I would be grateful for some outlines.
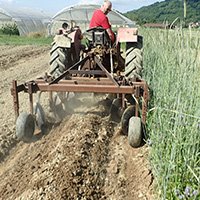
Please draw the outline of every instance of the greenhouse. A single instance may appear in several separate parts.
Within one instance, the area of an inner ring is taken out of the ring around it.
[[[13,9],[5,7],[4,8],[0,8],[0,28],[10,25],[16,25],[20,35],[26,35],[28,34],[37,32],[38,33],[42,33],[46,34],[47,32],[47,27],[51,19],[50,17],[41,11],[38,11],[26,8],[11,8]]]
[[[63,22],[67,22],[68,24],[72,24],[70,23],[73,22],[80,27],[83,32],[88,29],[90,20],[95,9],[101,8],[100,7],[100,5],[84,4],[86,5],[81,4],[80,5],[70,6],[72,7],[67,7],[62,10],[55,15],[52,19],[52,21],[50,27],[50,34],[54,35],[56,32],[61,26]],[[112,10],[108,15],[109,20],[113,28],[124,27],[132,27],[136,24],[135,23],[117,11],[116,10]]]

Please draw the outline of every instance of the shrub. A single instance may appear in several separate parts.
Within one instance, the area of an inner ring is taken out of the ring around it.
[[[2,34],[13,35],[19,35],[19,31],[16,24],[6,24],[2,26],[0,30],[0,31]]]

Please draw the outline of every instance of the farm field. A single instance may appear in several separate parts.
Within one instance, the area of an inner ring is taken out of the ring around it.
[[[19,142],[15,137],[15,118],[13,108],[12,97],[10,93],[11,83],[14,78],[20,83],[42,76],[48,69],[49,56],[50,46],[46,45],[42,46],[26,45],[22,46],[14,45],[0,45],[0,60],[0,157],[0,199],[5,200],[22,199],[26,200],[31,199],[37,200],[42,199],[87,199],[148,200],[154,200],[153,195],[153,178],[150,165],[148,161],[149,147],[146,145],[141,148],[135,149],[131,148],[128,144],[127,138],[119,134],[119,127],[108,121],[105,114],[107,110],[99,102],[100,97],[92,99],[87,96],[76,104],[74,112],[66,117],[63,122],[55,124],[49,123],[48,133],[40,140],[30,144]],[[20,110],[26,110],[29,108],[27,94],[20,94]],[[47,96],[44,95],[43,100],[45,111],[48,116]]]
[[[0,60],[0,109],[2,113],[0,117],[0,179],[0,199],[100,199],[155,200],[159,199],[164,200],[182,199],[187,200],[200,200],[200,87],[200,81],[199,77],[200,71],[200,31],[179,29],[171,30],[141,29],[140,33],[144,38],[144,67],[143,78],[149,83],[150,95],[149,109],[147,119],[147,132],[149,136],[147,144],[140,148],[134,149],[129,146],[126,137],[120,134],[119,125],[109,122],[106,114],[107,110],[101,102],[103,96],[86,95],[69,105],[69,113],[62,123],[53,123],[48,107],[47,95],[43,95],[42,102],[49,121],[48,131],[42,139],[30,144],[19,142],[14,135],[15,131],[14,114],[10,89],[12,80],[17,79],[20,83],[43,75],[48,69],[50,45],[43,44],[38,46],[34,45],[1,45]],[[21,110],[29,109],[27,94],[20,94]]]

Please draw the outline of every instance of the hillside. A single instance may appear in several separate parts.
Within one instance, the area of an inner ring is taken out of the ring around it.
[[[162,23],[167,21],[170,23],[176,19],[178,16],[182,21],[184,17],[183,10],[184,10],[183,5],[183,0],[166,0],[162,2],[157,2],[149,6],[146,6],[141,8],[137,10],[130,11],[126,13],[124,13],[124,15],[140,24],[149,23]],[[200,11],[199,13],[200,7],[200,1],[198,0],[191,0],[187,1],[187,10],[186,23],[192,22],[196,22],[200,21]]]

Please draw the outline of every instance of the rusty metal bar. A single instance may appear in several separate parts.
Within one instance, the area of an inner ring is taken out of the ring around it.
[[[138,98],[136,103],[135,110],[135,116],[138,117],[139,113],[139,109]]]
[[[121,93],[133,94],[135,91],[136,87],[126,86],[118,86],[118,87],[111,85],[89,85],[85,84],[79,85],[74,85],[58,84],[54,84],[50,85],[48,84],[38,83],[37,86],[38,90],[43,91],[47,91],[64,92],[85,92],[102,93],[116,93],[123,94]]]
[[[16,120],[19,115],[19,100],[17,88],[17,81],[15,80],[13,80],[12,83],[11,93],[13,97],[14,108],[15,114],[15,118]]]
[[[28,86],[29,99],[30,107],[30,113],[33,114],[33,83],[29,83]]]
[[[69,70],[69,74],[80,74],[84,75],[82,74],[89,75],[105,75],[107,74],[103,71],[99,70]]]
[[[142,122],[145,124],[146,123],[147,111],[149,96],[148,88],[147,84],[145,84],[143,89],[144,89],[143,95],[142,110]]]
[[[141,88],[137,87],[135,93],[135,97],[137,101],[136,102],[135,112],[135,116],[138,117],[139,115],[139,101],[140,93],[140,89]]]
[[[26,91],[26,88],[24,84],[19,85],[17,86],[16,84],[16,89],[18,93],[22,91]]]
[[[33,93],[36,93],[37,91],[50,92],[50,93],[55,92],[80,92],[103,93],[107,93],[116,94],[122,98],[122,107],[124,107],[125,101],[124,103],[125,94],[134,94],[136,98],[139,102],[142,97],[142,115],[141,117],[144,124],[146,123],[146,118],[148,102],[149,98],[148,87],[147,83],[145,81],[135,82],[131,82],[131,85],[120,85],[122,83],[118,81],[119,85],[113,84],[112,79],[108,78],[98,78],[78,77],[71,77],[71,80],[60,80],[58,83],[49,85],[44,79],[36,79],[36,81],[31,81],[17,86],[17,82],[15,79],[12,83],[11,94],[12,92],[16,119],[19,114],[19,100],[18,93],[22,91],[29,93],[30,109],[31,113],[33,113]],[[139,116],[139,104],[136,104],[135,116]],[[52,94],[50,94],[50,95],[52,99]]]
[[[68,69],[62,74],[57,78],[53,80],[53,81],[49,83],[50,85],[58,82],[66,76],[69,72],[69,71],[78,66],[84,62],[90,57],[88,56],[86,56],[86,57],[82,59],[82,60],[78,62]]]
[[[94,56],[95,61],[102,70],[105,71],[106,74],[109,79],[112,80],[113,83],[118,86],[118,84],[115,80],[106,69],[102,64],[99,59],[95,56],[95,58]]]
[[[89,80],[89,82],[92,81],[97,81],[98,83],[101,82],[112,82],[109,78],[103,77],[97,77],[93,78],[95,77],[92,78],[81,76],[82,77],[78,76],[74,76],[70,77],[66,78],[68,79],[63,79],[58,82],[61,83],[66,82],[70,80],[86,81],[88,82]],[[43,78],[38,78],[34,81],[37,82],[48,82]]]
[[[135,90],[138,88],[144,88],[145,84],[144,82],[133,82],[132,86],[129,85],[125,86],[118,86],[111,84],[110,85],[110,81],[99,84],[99,82],[88,78],[88,82],[83,82],[87,80],[86,79],[82,82],[73,82],[73,80],[61,80],[59,83],[50,85],[46,82],[44,80],[38,79],[34,82],[28,82],[24,84],[23,89],[24,90],[20,90],[20,92],[22,91],[27,92],[28,90],[27,86],[30,84],[32,85],[32,93],[34,93],[38,91],[42,91],[67,92],[90,92],[105,93],[109,93],[130,94],[134,94]],[[17,88],[17,92],[19,92],[18,89],[18,85]]]
[[[74,76],[73,78],[72,76],[70,80],[87,81],[87,82],[90,81],[88,82],[95,81],[99,83],[102,82],[108,82],[112,83],[112,82],[109,78],[103,77],[97,77],[93,78],[95,77],[91,78],[87,77],[82,77]]]
[[[106,79],[102,79],[84,78],[86,79],[76,77],[74,78],[73,78],[69,80],[61,80],[56,84],[67,84],[65,85],[69,84],[82,85],[80,84],[95,85],[93,84],[98,85],[113,85],[112,80],[111,82],[108,78]],[[48,83],[42,79],[38,79],[35,82],[38,84],[44,83],[42,84]]]
[[[96,84],[101,85],[99,84],[107,85],[105,84],[111,85],[112,83],[112,85],[116,86],[116,85],[113,84],[113,81],[108,78],[97,77],[95,78],[83,77],[79,77],[73,76],[75,77],[70,77],[70,79],[64,80],[63,79],[61,80],[57,83],[55,84],[61,84],[59,83],[64,84],[89,84],[87,85],[92,84],[90,85]],[[140,82],[131,82],[131,84],[126,86],[133,87],[137,87],[139,86],[143,88],[146,84],[146,82],[142,81]],[[43,79],[39,78],[35,80],[35,83],[39,84],[40,83],[48,83]],[[118,81],[119,84],[117,86],[119,86],[120,85],[124,85],[124,82],[122,81]]]
[[[125,94],[122,94],[122,108],[125,109]]]

